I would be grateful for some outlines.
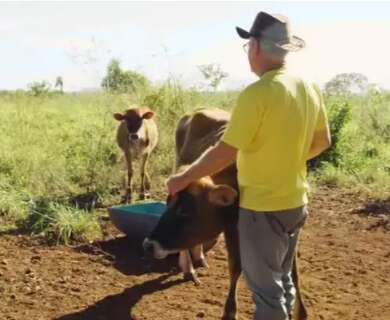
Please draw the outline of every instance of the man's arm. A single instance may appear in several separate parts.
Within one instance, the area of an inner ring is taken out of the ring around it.
[[[211,175],[225,168],[236,161],[237,149],[221,141],[215,146],[210,148],[195,162],[185,171],[171,176],[167,181],[167,185],[169,194],[173,195],[187,187],[190,183],[203,177]]]
[[[321,130],[315,132],[313,138],[309,152],[306,160],[309,160],[321,154],[324,150],[328,149],[331,145],[331,139],[330,132],[328,128]]]

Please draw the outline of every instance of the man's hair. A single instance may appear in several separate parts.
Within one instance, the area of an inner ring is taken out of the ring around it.
[[[284,60],[288,52],[288,51],[278,47],[271,41],[267,39],[265,39],[259,38],[261,39],[256,39],[259,41],[261,48],[266,54],[268,56],[275,59],[275,58],[279,60]]]

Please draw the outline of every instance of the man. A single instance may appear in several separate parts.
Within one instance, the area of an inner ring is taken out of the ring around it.
[[[303,48],[305,44],[302,39],[290,35],[289,25],[287,17],[260,12],[256,17],[252,27],[249,32],[237,27],[238,35],[250,41],[246,44],[250,69],[261,78],[247,87],[240,95],[233,111],[230,123],[220,142],[214,147],[209,149],[185,172],[172,176],[167,182],[168,191],[172,195],[183,189],[193,181],[216,172],[237,160],[238,177],[240,192],[239,230],[240,252],[244,277],[252,293],[256,308],[254,316],[255,320],[285,320],[290,316],[295,292],[290,273],[300,230],[306,219],[308,198],[307,199],[308,185],[306,179],[306,161],[318,155],[330,146],[330,135],[323,100],[319,89],[294,76],[289,75],[284,65],[286,53]]]

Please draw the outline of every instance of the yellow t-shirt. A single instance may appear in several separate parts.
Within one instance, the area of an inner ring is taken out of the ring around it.
[[[257,82],[250,85],[240,94],[222,141],[238,149],[237,161],[238,175],[238,180],[240,188],[240,207],[257,211],[274,211],[293,208],[301,206],[308,202],[307,193],[309,187],[306,178],[306,161],[315,131],[324,130],[328,125],[323,99],[320,90],[316,87],[286,73],[285,67],[265,73]]]

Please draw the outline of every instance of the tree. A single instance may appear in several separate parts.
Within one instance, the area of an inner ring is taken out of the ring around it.
[[[45,95],[50,91],[50,84],[46,81],[35,81],[29,84],[28,85],[31,95],[36,96],[34,97]]]
[[[325,90],[326,94],[333,95],[345,95],[360,94],[364,94],[368,92],[369,86],[368,80],[366,76],[362,74],[358,73],[342,73],[338,74],[325,84]]]
[[[228,73],[224,72],[221,68],[220,65],[213,63],[210,64],[200,65],[199,64],[198,68],[202,74],[205,79],[205,80],[209,82],[209,86],[214,89],[212,90],[215,92],[223,79],[227,77],[228,77]]]
[[[56,79],[55,86],[56,89],[58,86],[61,93],[63,92],[63,78],[60,76],[59,75]]]
[[[122,70],[119,60],[113,59],[107,67],[107,71],[106,75],[103,79],[101,85],[106,90],[119,93],[129,93],[144,89],[150,85],[149,80],[144,76],[134,71],[127,70]]]

